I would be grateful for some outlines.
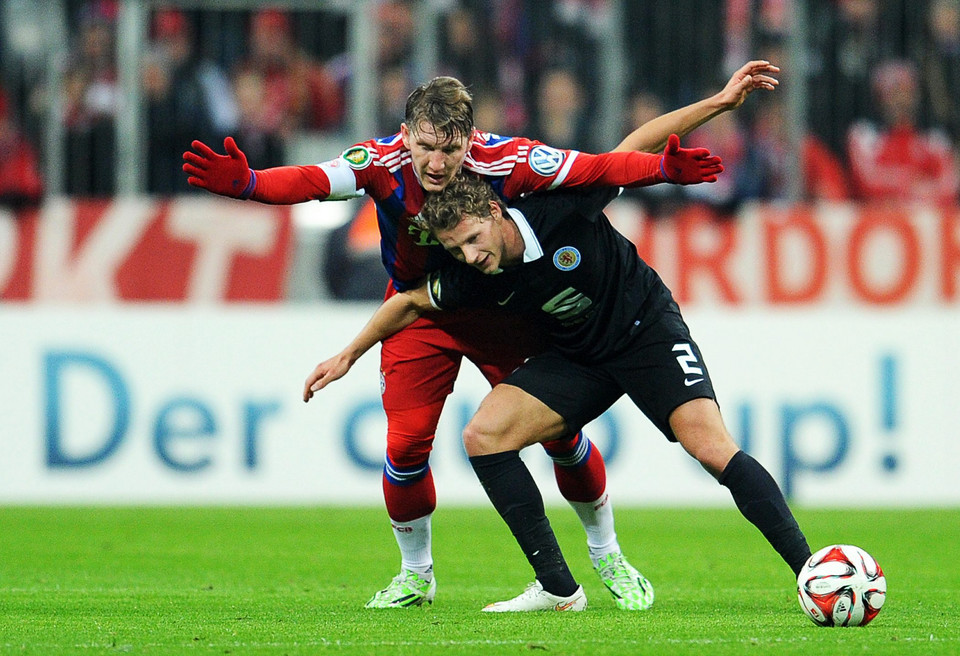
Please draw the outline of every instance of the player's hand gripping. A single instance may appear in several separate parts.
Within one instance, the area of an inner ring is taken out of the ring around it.
[[[679,138],[676,134],[671,134],[668,139],[666,147],[661,158],[660,171],[667,182],[683,185],[696,184],[703,182],[715,182],[723,168],[720,157],[711,155],[707,148],[681,148]]]
[[[314,393],[319,391],[329,384],[343,377],[352,367],[353,362],[349,356],[343,352],[318,364],[305,381],[303,396],[304,403],[309,401],[313,397]]]
[[[740,107],[751,92],[758,89],[773,90],[779,85],[778,79],[772,76],[780,72],[780,68],[765,60],[755,60],[747,63],[735,72],[725,86],[716,96],[716,100],[724,110],[731,110]]]
[[[192,151],[183,152],[183,171],[189,175],[188,184],[217,194],[237,198],[249,198],[253,190],[256,178],[249,166],[245,155],[239,148],[232,137],[227,137],[224,141],[225,155],[219,155],[204,143],[194,140],[191,144]]]

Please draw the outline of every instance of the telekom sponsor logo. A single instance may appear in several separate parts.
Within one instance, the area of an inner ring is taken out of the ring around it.
[[[98,201],[54,200],[39,209],[18,214],[0,212],[0,298],[10,300],[59,301],[85,303],[128,301],[169,301],[211,303],[230,301],[276,301],[282,299],[292,241],[289,208],[240,203],[228,200],[187,198],[165,201],[137,198],[128,200]]]

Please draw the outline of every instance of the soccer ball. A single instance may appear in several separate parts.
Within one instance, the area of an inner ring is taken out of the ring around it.
[[[886,580],[881,567],[873,557],[861,548],[850,545],[831,545],[816,552],[807,561],[798,576],[798,599],[803,611],[819,626],[862,626],[868,624],[880,611],[884,603],[886,594]]]

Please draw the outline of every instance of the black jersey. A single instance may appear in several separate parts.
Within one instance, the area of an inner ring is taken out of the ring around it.
[[[617,189],[601,188],[588,190],[565,190],[534,194],[516,201],[508,212],[519,229],[525,244],[524,262],[491,276],[468,266],[451,262],[429,276],[428,287],[432,303],[441,310],[465,307],[498,307],[504,310],[527,314],[543,328],[555,348],[569,358],[582,362],[594,361],[619,354],[643,327],[644,317],[660,310],[672,300],[672,296],[656,272],[640,258],[633,244],[613,228],[602,210],[617,194]]]

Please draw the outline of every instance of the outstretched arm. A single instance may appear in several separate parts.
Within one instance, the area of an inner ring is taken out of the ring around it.
[[[304,403],[309,401],[313,394],[346,374],[357,360],[375,344],[403,329],[418,319],[424,312],[433,310],[425,284],[418,288],[396,294],[382,304],[365,326],[349,345],[338,354],[318,364],[305,381],[303,396]]]
[[[187,182],[191,185],[220,195],[244,200],[249,199],[271,204],[292,204],[331,197],[331,182],[321,166],[282,166],[254,171],[249,166],[245,155],[231,136],[224,140],[225,154],[221,155],[202,142],[194,140],[191,149],[183,153],[183,171],[188,174]],[[337,198],[356,196],[352,187],[345,196],[341,195]]]
[[[773,90],[780,83],[773,75],[779,73],[780,68],[764,60],[755,60],[748,63],[735,72],[722,90],[714,95],[651,120],[634,130],[613,151],[639,151],[658,154],[664,147],[670,134],[676,134],[682,137],[719,114],[740,107],[751,92],[757,89]]]

